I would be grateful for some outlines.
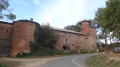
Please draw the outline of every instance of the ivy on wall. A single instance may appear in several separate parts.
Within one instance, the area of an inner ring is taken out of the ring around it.
[[[39,25],[36,25],[34,33],[34,42],[30,42],[31,52],[32,54],[36,54],[40,55],[43,54],[41,55],[49,54],[50,51],[55,50],[54,48],[54,44],[56,43],[58,39],[57,35],[55,35],[54,31],[52,29],[51,30],[49,26],[45,26],[39,27]]]

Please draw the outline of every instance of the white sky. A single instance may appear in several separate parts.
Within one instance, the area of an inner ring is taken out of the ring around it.
[[[9,1],[10,3],[10,7],[13,8],[14,8],[13,13],[15,13],[17,17],[16,21],[17,20],[24,19],[28,19],[28,21],[31,17],[35,20],[34,21],[41,23],[39,24],[45,23],[45,22],[50,24],[50,25],[54,27],[63,28],[68,25],[76,24],[77,22],[85,19],[89,20],[90,19],[94,19],[95,15],[95,11],[96,12],[98,8],[105,7],[105,1],[108,1],[106,0],[13,0]]]

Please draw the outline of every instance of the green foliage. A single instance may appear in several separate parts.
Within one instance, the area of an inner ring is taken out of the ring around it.
[[[119,35],[120,31],[120,22],[119,24],[120,20],[120,15],[119,17],[120,13],[119,10],[120,12],[120,1],[118,0],[108,0],[106,3],[106,7],[104,8],[99,8],[96,14],[95,20],[97,21],[99,26],[102,28],[103,28],[108,32],[113,32],[113,36],[117,36],[115,37],[120,38],[120,33]]]
[[[9,4],[8,0],[0,0],[0,19],[6,18],[13,21],[15,18],[16,20],[16,14],[15,16],[12,12],[11,14],[11,10],[9,8],[8,10]]]
[[[48,47],[54,49],[54,43],[57,42],[58,38],[58,37],[54,32],[52,29],[51,30],[49,26],[43,26],[45,27],[41,27],[39,31],[38,41],[40,42],[43,47]]]
[[[2,64],[0,64],[0,67],[8,67]]]
[[[72,30],[78,32],[82,31],[81,30],[81,25],[79,21],[76,25],[69,25],[64,28],[67,30]]]
[[[31,54],[35,54],[39,56],[50,55],[52,55],[53,54],[55,49],[54,50],[54,45],[57,41],[58,37],[57,39],[57,35],[55,35],[54,31],[52,29],[51,30],[49,26],[39,27],[37,24],[34,32],[34,42],[30,42],[31,52]]]
[[[78,21],[80,22],[76,22],[78,23],[74,25],[69,25],[64,28],[67,30],[72,30],[77,32],[81,32],[81,21]],[[93,27],[95,27],[97,23],[93,20],[88,20],[92,22],[91,23],[90,25]]]
[[[87,59],[86,62],[88,67],[120,67],[120,62],[119,64],[120,61],[109,60],[111,59],[107,57],[118,57],[118,55],[110,54],[100,54],[96,56],[93,56]]]
[[[109,50],[110,49],[114,49],[116,47],[120,47],[120,43],[112,43],[114,44],[109,44],[107,49]]]

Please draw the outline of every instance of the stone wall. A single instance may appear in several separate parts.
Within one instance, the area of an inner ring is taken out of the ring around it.
[[[3,54],[1,55],[5,54],[9,54],[10,52],[11,56],[18,55],[16,54],[21,52],[21,51],[25,53],[30,53],[30,45],[29,47],[30,41],[34,41],[34,31],[37,23],[39,25],[38,23],[32,21],[24,20],[18,20],[20,21],[16,21],[12,23],[9,23],[0,21],[0,55]],[[60,29],[52,29],[55,30],[55,34],[59,36],[58,40],[55,45],[55,48],[58,50],[78,50],[83,49],[92,50],[96,50],[96,37],[95,30],[94,28],[89,26],[90,22],[88,21],[83,21],[81,22],[82,26],[82,30],[81,32],[77,32],[68,30]],[[11,52],[10,50],[11,48]]]
[[[57,50],[61,50],[62,49],[63,51],[63,46],[67,46],[69,49],[67,50],[73,50],[86,49],[86,45],[85,41],[86,43],[85,37],[86,39],[86,35],[80,34],[71,33],[67,32],[59,31],[55,31],[55,32],[59,37],[58,42],[57,40],[56,46],[55,46]]]
[[[0,22],[0,56],[3,55],[9,55],[10,51],[11,44],[12,34],[13,28],[13,24],[1,21]]]
[[[91,50],[96,50],[97,49],[96,42],[96,36],[95,32],[96,34],[95,29],[96,28],[90,27],[90,32],[88,38],[88,40],[87,44],[88,44],[87,48]]]
[[[90,28],[89,27],[90,21],[82,21],[81,23],[82,27],[81,28],[81,32],[84,34],[89,35]]]
[[[69,48],[66,50],[78,50],[83,49],[92,50],[96,50],[96,39],[95,28],[91,27],[90,26],[90,21],[82,21],[81,24],[82,24],[82,28],[81,32],[75,32],[67,30],[58,29],[54,29],[57,36],[58,34],[59,38],[57,44],[56,42],[55,48],[58,50],[65,50],[64,47],[65,47]]]

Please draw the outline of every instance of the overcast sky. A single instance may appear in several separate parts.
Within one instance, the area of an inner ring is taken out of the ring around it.
[[[93,19],[95,16],[95,12],[96,12],[98,8],[105,7],[105,2],[108,0],[9,0],[10,6],[10,8],[13,8],[13,11],[12,11],[17,17],[16,21],[17,20],[24,19],[28,19],[28,20],[32,17],[34,21],[41,23],[39,24],[45,23],[45,22],[50,24],[51,26],[60,28],[64,28],[64,26],[75,24],[79,21],[86,19]]]

